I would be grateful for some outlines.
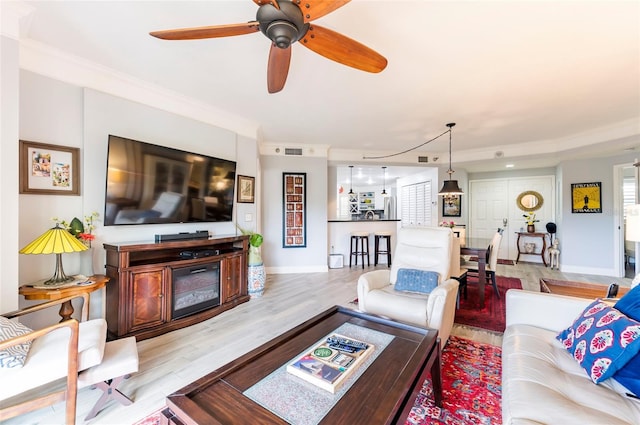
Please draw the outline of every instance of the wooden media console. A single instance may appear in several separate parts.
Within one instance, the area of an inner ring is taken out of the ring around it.
[[[119,338],[134,336],[139,340],[153,337],[206,320],[249,300],[247,282],[248,236],[238,235],[204,239],[149,243],[103,244],[106,251],[106,275],[111,279],[106,287],[106,316],[109,338]]]

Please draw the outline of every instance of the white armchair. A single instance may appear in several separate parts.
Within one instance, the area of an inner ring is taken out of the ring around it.
[[[438,329],[441,340],[441,348],[446,344],[453,325],[459,281],[450,278],[450,270],[452,243],[452,233],[449,228],[439,227],[417,227],[399,229],[394,259],[390,270],[377,270],[363,274],[358,281],[358,303],[361,311],[382,316],[421,327]],[[399,269],[410,269],[435,272],[439,275],[437,287],[427,294],[394,290]]]
[[[138,370],[138,355],[134,336],[106,343],[107,324],[104,319],[88,319],[89,296],[82,293],[83,303],[80,323],[73,319],[38,330],[32,330],[18,323],[12,323],[15,318],[56,306],[77,296],[71,296],[28,307],[17,311],[3,314],[3,329],[0,333],[0,356],[6,363],[0,367],[0,422],[26,412],[64,401],[66,406],[64,424],[74,424],[76,419],[76,400],[78,388],[93,386],[105,391],[85,420],[94,418],[108,401],[113,399],[127,405],[132,401],[118,390],[117,386],[124,377]],[[40,387],[46,394],[32,394],[32,390]],[[66,380],[66,385],[60,390],[57,384],[61,380]],[[21,346],[31,340],[31,346]],[[15,365],[23,362],[22,366]]]

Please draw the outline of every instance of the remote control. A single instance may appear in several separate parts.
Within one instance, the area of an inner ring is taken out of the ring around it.
[[[332,336],[334,337],[328,337],[326,341],[329,347],[342,351],[350,353],[354,353],[368,348],[368,344],[362,342],[351,340],[346,338],[338,337]]]

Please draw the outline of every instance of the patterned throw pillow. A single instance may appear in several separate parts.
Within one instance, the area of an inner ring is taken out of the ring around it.
[[[0,367],[7,368],[18,368],[23,366],[32,342],[28,340],[28,342],[14,346],[8,348],[0,351]],[[0,341],[7,340],[31,332],[33,330],[18,322],[10,320],[0,315]]]
[[[570,327],[563,331],[556,337],[587,373],[594,383],[598,383],[612,376],[640,351],[640,322],[629,318],[617,310],[598,299],[591,303],[575,321]]]
[[[394,288],[398,291],[403,291],[423,293],[429,293],[438,286],[439,274],[433,271],[426,271],[422,270],[402,268],[398,270],[396,282]]]

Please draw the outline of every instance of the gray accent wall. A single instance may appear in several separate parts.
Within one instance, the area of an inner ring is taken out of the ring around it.
[[[266,267],[267,273],[321,272],[328,270],[327,247],[328,243],[327,200],[328,169],[327,158],[321,157],[275,156],[261,156],[263,201],[262,206],[264,244],[262,246],[262,254]],[[307,243],[305,248],[283,248],[283,172],[306,172],[306,227]]]

